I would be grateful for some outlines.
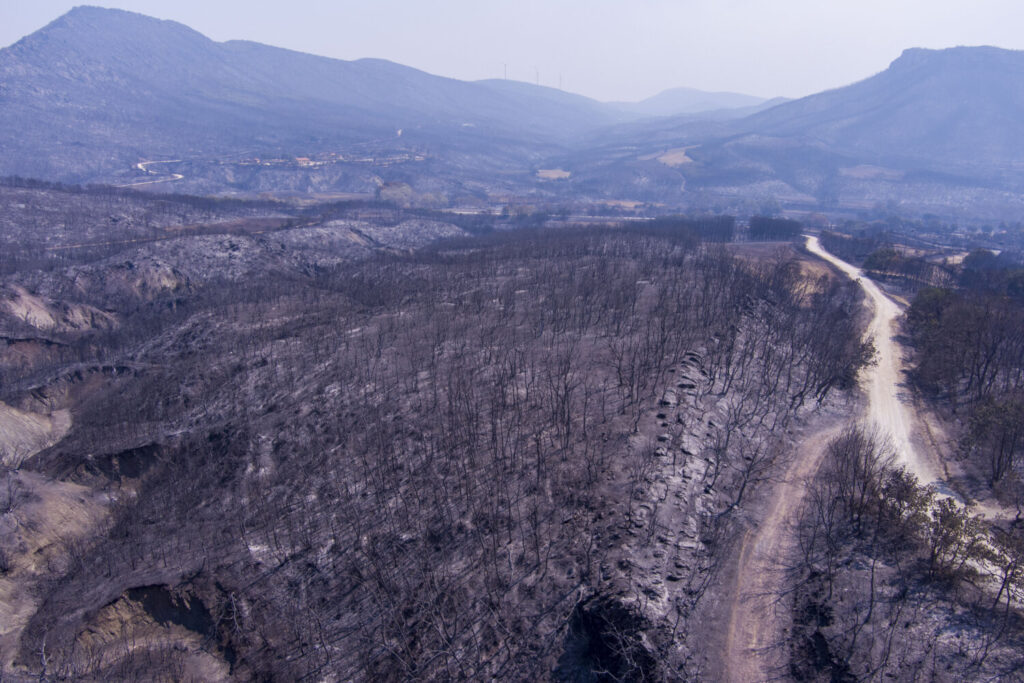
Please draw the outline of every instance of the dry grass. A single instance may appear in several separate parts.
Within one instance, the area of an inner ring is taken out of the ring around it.
[[[543,180],[562,180],[567,179],[571,176],[571,172],[561,169],[541,169],[537,171],[537,177]]]
[[[677,167],[695,161],[687,155],[687,151],[697,146],[682,147],[669,149],[662,152],[656,152],[638,157],[639,160],[644,161],[656,160],[663,164],[672,167]]]
[[[605,206],[622,208],[630,210],[634,210],[646,204],[646,202],[630,200],[605,200],[600,203]],[[655,206],[660,206],[659,204],[655,204]]]
[[[794,260],[798,264],[802,278],[800,285],[802,298],[808,303],[811,296],[822,291],[822,277],[827,283],[839,277],[835,270],[822,260],[806,254],[796,249],[790,243],[737,243],[729,246],[730,251],[739,258],[752,263],[770,263],[782,260]]]
[[[828,278],[832,278],[836,277],[835,272],[824,263],[816,259],[800,258],[799,262],[802,274],[811,281],[818,281],[823,277]]]
[[[671,149],[657,157],[657,160],[664,165],[675,168],[695,161],[687,155],[687,150],[694,148],[691,146]]]
[[[27,457],[54,444],[62,438],[71,427],[71,419],[69,411],[61,410],[46,414],[24,411],[0,403],[0,465],[16,468]]]
[[[20,502],[11,512],[4,515],[3,550],[7,553],[9,569],[0,579],[0,671],[9,671],[21,632],[36,609],[41,596],[35,596],[30,586],[40,577],[68,564],[71,560],[76,544],[93,535],[107,517],[107,497],[80,485],[54,480],[36,472],[18,471],[8,473],[2,484],[17,489]]]
[[[157,623],[138,602],[122,597],[98,611],[78,638],[77,649],[85,654],[85,659],[95,670],[116,671],[119,664],[132,665],[124,660],[142,657],[149,652],[157,662],[161,651],[173,651],[175,661],[180,670],[175,675],[167,671],[165,680],[228,681],[230,668],[224,660],[210,653],[204,647],[203,636],[173,623]]]

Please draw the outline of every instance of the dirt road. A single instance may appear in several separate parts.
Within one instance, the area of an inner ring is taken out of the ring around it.
[[[168,182],[173,182],[184,178],[183,174],[171,173],[153,180],[134,182],[117,186],[123,188]],[[169,160],[167,161],[147,161],[136,164],[136,168],[150,175],[161,175],[154,171],[149,169],[148,166],[154,164],[177,163],[182,160]]]
[[[902,385],[904,364],[901,349],[893,338],[895,325],[902,312],[899,306],[881,291],[877,284],[865,276],[861,270],[825,251],[816,237],[807,237],[807,247],[810,252],[831,263],[860,284],[875,311],[867,333],[875,340],[877,364],[862,374],[861,383],[868,401],[866,418],[891,438],[897,453],[898,463],[917,476],[921,484],[942,484],[942,468],[934,459],[912,445],[910,428],[915,417],[908,392]]]
[[[785,609],[775,610],[783,587],[783,562],[796,551],[796,542],[788,526],[803,504],[806,482],[816,475],[828,441],[841,431],[843,424],[839,423],[817,432],[804,441],[783,480],[776,484],[766,516],[757,528],[749,530],[744,536],[739,556],[728,630],[724,665],[725,679],[736,683],[751,683],[778,679],[784,674],[788,654],[782,646],[787,617]]]
[[[785,674],[786,653],[782,647],[786,615],[783,609],[776,614],[776,601],[784,590],[782,568],[796,548],[789,526],[803,504],[806,484],[818,470],[827,442],[845,426],[840,423],[825,428],[805,439],[785,476],[770,494],[771,503],[762,522],[744,536],[740,552],[730,614],[724,665],[727,680],[739,683],[773,680]],[[862,418],[873,424],[892,439],[899,463],[915,474],[923,484],[941,483],[941,468],[912,445],[910,428],[914,414],[902,385],[903,356],[893,337],[894,327],[901,313],[899,306],[857,268],[824,251],[816,237],[807,237],[807,247],[810,252],[831,263],[860,284],[866,294],[873,313],[866,335],[874,341],[877,351],[877,363],[862,372],[860,380],[867,401]]]

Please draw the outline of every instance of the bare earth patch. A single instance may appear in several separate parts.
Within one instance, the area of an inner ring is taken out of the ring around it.
[[[541,169],[537,171],[537,177],[543,180],[562,180],[567,179],[571,176],[571,172],[561,169]]]
[[[38,598],[32,594],[31,586],[40,576],[65,563],[78,542],[92,533],[106,514],[106,497],[80,485],[54,480],[39,473],[22,470],[6,471],[0,484],[3,488],[3,510],[0,516],[0,549],[6,569],[0,578],[0,671],[9,671],[22,629],[36,609]],[[16,468],[28,457],[59,442],[71,427],[71,417],[68,409],[46,414],[19,410],[0,402],[0,457],[4,466]]]
[[[22,287],[12,286],[3,296],[0,306],[14,317],[38,329],[46,331],[61,331],[97,328],[108,329],[115,325],[114,316],[90,306],[79,304],[68,304],[58,305],[31,294]]]
[[[57,481],[35,472],[19,471],[10,473],[3,485],[13,487],[18,503],[0,518],[0,534],[3,538],[2,550],[7,556],[8,570],[0,579],[0,671],[9,671],[21,632],[36,608],[39,599],[31,590],[32,583],[55,568],[67,564],[81,539],[91,536],[106,517],[106,497],[80,485]]]
[[[669,150],[657,157],[657,160],[664,165],[675,168],[695,161],[687,155],[687,151],[694,147],[682,147]]]
[[[67,433],[71,424],[70,412],[66,410],[59,410],[49,414],[23,411],[0,402],[0,465],[15,468],[27,457],[56,443]]]
[[[225,681],[230,679],[228,663],[209,651],[201,635],[180,625],[167,621],[159,622],[150,615],[138,601],[123,596],[100,610],[79,637],[78,646],[96,669],[113,673],[118,672],[118,666],[137,657],[145,657],[175,669],[165,672],[169,678],[200,681]],[[161,658],[161,654],[170,652],[175,655]]]

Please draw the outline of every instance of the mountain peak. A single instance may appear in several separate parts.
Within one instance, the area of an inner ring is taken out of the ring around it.
[[[120,21],[133,21],[154,24],[174,24],[178,23],[168,20],[163,20],[143,14],[118,8],[108,8],[91,5],[78,5],[68,11],[52,23],[65,22],[63,23],[74,22]]]
[[[946,68],[957,65],[967,67],[988,67],[1018,65],[1024,64],[1024,51],[1006,49],[993,46],[958,46],[950,48],[936,49],[922,48],[918,47],[905,49],[899,57],[891,63],[890,68],[895,70],[933,66],[940,68]]]
[[[179,22],[159,19],[142,14],[125,10],[87,5],[81,5],[73,8],[35,33],[25,38],[20,42],[36,39],[56,37],[62,40],[85,40],[90,43],[89,38],[100,40],[142,38],[153,33],[176,34],[180,37],[189,36],[192,40],[203,35]]]
[[[198,154],[207,157],[263,153],[304,155],[372,141],[376,148],[405,151],[415,144],[449,150],[457,145],[492,155],[522,154],[519,149],[540,150],[621,118],[618,112],[596,102],[550,89],[501,89],[434,76],[384,60],[341,61],[243,41],[216,42],[181,24],[121,10],[81,5],[7,49],[0,49],[0,150],[0,171],[82,182],[131,169],[142,158],[177,158]],[[398,128],[408,132],[400,141],[394,134]]]
[[[130,11],[117,8],[108,8],[92,5],[76,5],[62,16],[67,17],[94,16],[106,15],[123,14],[134,15],[144,17],[145,15],[138,14]]]
[[[68,78],[73,80],[123,78],[127,75],[113,73],[128,66],[139,74],[167,74],[178,63],[185,70],[201,67],[216,44],[195,30],[174,21],[158,19],[134,12],[90,6],[77,6],[47,25],[0,52],[0,78],[17,74],[34,73],[42,79]]]
[[[799,99],[750,118],[743,124],[748,130],[771,136],[796,136],[875,163],[910,164],[947,171],[954,166],[990,169],[1016,167],[1024,154],[1024,137],[1021,123],[1024,112],[1024,52],[988,46],[980,47],[957,47],[937,50],[918,48],[908,49],[884,71],[858,83]]]

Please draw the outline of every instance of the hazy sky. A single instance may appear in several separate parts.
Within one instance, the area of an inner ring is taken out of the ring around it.
[[[1024,0],[324,0],[114,0],[101,4],[182,22],[216,40],[246,39],[338,58],[381,57],[441,75],[470,80],[505,76],[505,64],[510,78],[556,86],[601,99],[642,99],[668,87],[685,86],[766,96],[799,96],[859,80],[884,69],[905,48],[985,44],[1024,49]],[[6,46],[63,14],[76,3],[59,0],[0,0],[0,45]]]

